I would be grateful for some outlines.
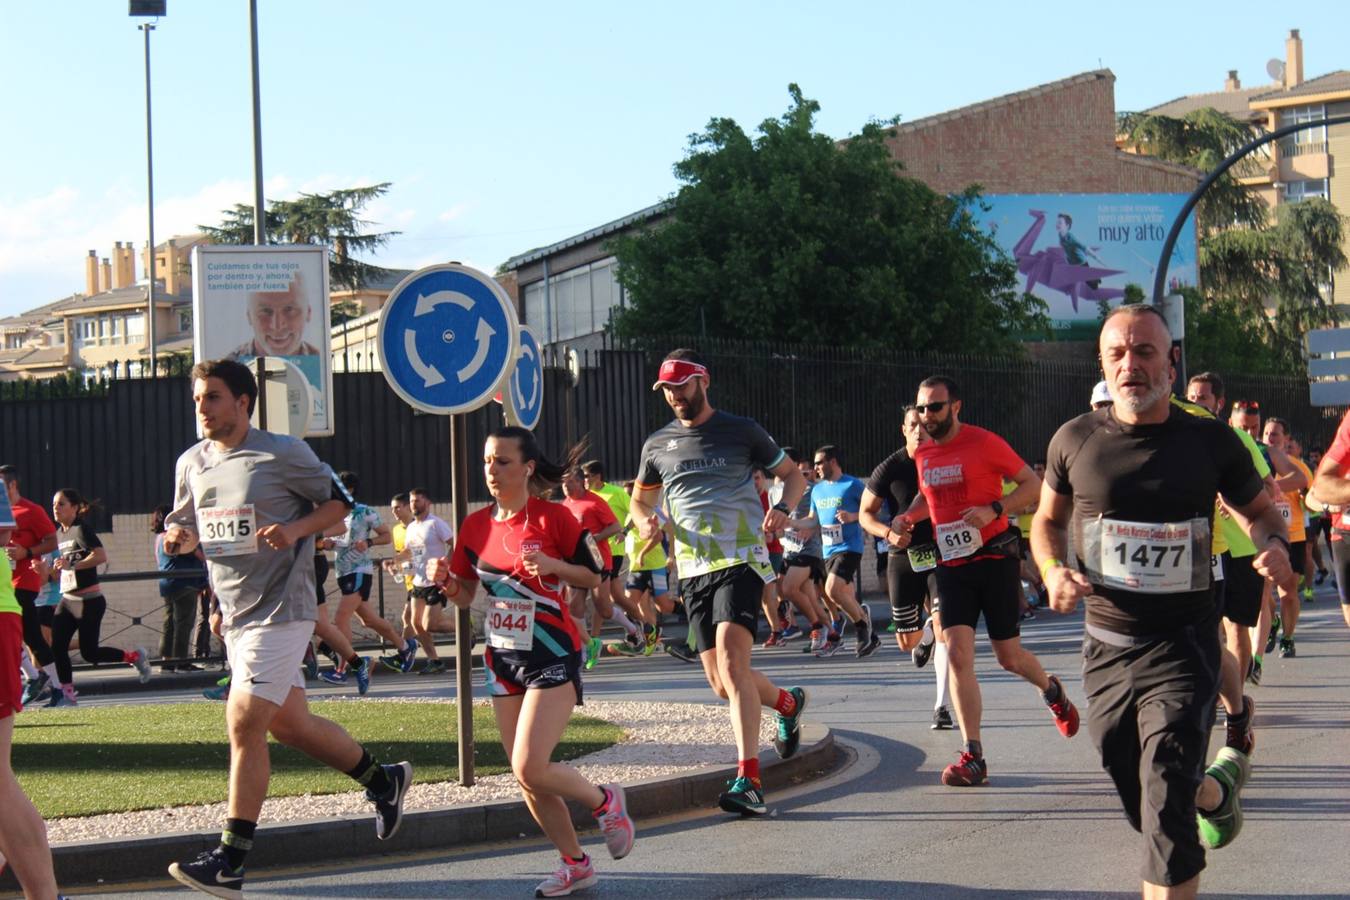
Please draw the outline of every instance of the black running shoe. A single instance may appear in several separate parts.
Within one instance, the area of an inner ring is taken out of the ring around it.
[[[911,650],[911,657],[916,668],[922,668],[927,664],[930,659],[936,644],[936,640],[924,645],[922,641]]]
[[[949,730],[954,728],[954,723],[950,711],[944,706],[938,708],[934,711],[931,730]]]
[[[1296,650],[1293,638],[1281,638],[1279,642],[1279,654],[1281,658],[1292,658],[1296,657]]]
[[[228,900],[243,900],[244,868],[232,869],[220,849],[216,849],[202,853],[193,861],[182,864],[175,862],[168,867],[169,874],[178,881],[191,889]]]
[[[687,663],[699,663],[699,658],[697,652],[685,643],[664,643],[666,652],[673,657]]]
[[[409,762],[404,762],[382,766],[392,785],[391,791],[385,797],[376,797],[368,789],[365,796],[375,804],[376,812],[376,835],[379,840],[389,840],[396,834],[401,824],[405,794],[413,779],[413,768]]]
[[[789,717],[779,713],[777,715],[777,732],[772,745],[780,759],[788,759],[796,753],[800,742],[800,720],[808,701],[808,693],[802,687],[793,687],[788,691],[796,700],[795,712]]]
[[[729,783],[729,790],[719,795],[719,806],[725,811],[746,816],[762,816],[768,813],[762,789],[745,777],[738,777]]]

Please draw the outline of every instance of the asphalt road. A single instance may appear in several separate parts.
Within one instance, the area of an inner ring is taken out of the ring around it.
[[[771,817],[741,821],[712,810],[641,823],[636,848],[624,861],[609,861],[594,834],[584,838],[597,857],[600,885],[583,896],[748,897],[1096,898],[1138,896],[1141,841],[1126,823],[1085,730],[1070,741],[1059,736],[1034,689],[998,669],[981,637],[979,662],[985,701],[984,741],[991,786],[957,790],[941,786],[938,775],[959,749],[958,733],[931,731],[932,668],[916,671],[890,639],[874,657],[858,662],[849,651],[822,662],[788,649],[756,651],[756,665],[782,685],[803,684],[813,693],[808,716],[831,726],[844,748],[839,768],[826,778],[770,795]],[[1323,589],[1300,623],[1297,660],[1268,659],[1263,686],[1250,689],[1259,704],[1254,775],[1244,795],[1245,829],[1233,846],[1211,854],[1201,882],[1204,895],[1240,897],[1350,897],[1350,767],[1342,753],[1350,733],[1350,637],[1332,592]],[[249,871],[248,897],[532,897],[534,885],[556,866],[556,854],[541,839],[431,854],[364,860],[352,865]],[[585,681],[589,697],[709,702],[699,668],[664,657],[605,660]],[[1043,615],[1024,629],[1025,641],[1081,704],[1080,662],[1081,617]],[[373,692],[451,694],[451,681],[403,678],[378,681]],[[151,898],[186,894],[169,882],[133,886],[105,896]],[[135,698],[151,702],[183,696],[148,694]],[[1223,743],[1219,725],[1212,748]]]

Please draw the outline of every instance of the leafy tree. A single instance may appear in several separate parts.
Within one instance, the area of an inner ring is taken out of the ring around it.
[[[1213,367],[1239,371],[1302,374],[1305,366],[1303,338],[1308,330],[1337,324],[1337,316],[1326,289],[1332,273],[1348,265],[1342,246],[1345,220],[1331,203],[1318,199],[1280,205],[1273,211],[1234,178],[1231,169],[1206,192],[1197,209],[1201,293],[1187,298],[1187,356],[1205,357]],[[1211,109],[1201,109],[1179,119],[1141,114],[1123,114],[1120,128],[1139,151],[1205,170],[1212,170],[1227,156],[1257,136],[1256,128]]]
[[[813,129],[819,106],[792,84],[790,109],[779,119],[765,119],[752,139],[733,119],[716,118],[691,139],[686,156],[673,167],[682,185],[671,201],[670,215],[656,226],[612,242],[631,305],[616,314],[613,327],[619,336],[640,341],[647,335],[701,334],[751,339],[876,347],[983,350],[1015,347],[1011,333],[1047,329],[1042,301],[1015,291],[1015,267],[973,221],[968,208],[979,199],[974,189],[955,197],[940,196],[919,181],[903,176],[884,143],[894,123],[868,123],[859,135],[841,143]]]
[[[361,216],[366,204],[386,193],[391,183],[385,182],[374,185],[314,194],[303,193],[295,200],[269,201],[265,213],[266,232],[272,242],[320,244],[329,247],[330,287],[337,289],[356,290],[385,273],[384,268],[360,261],[353,254],[371,252],[383,246],[399,232],[366,232],[372,223]],[[251,205],[237,204],[233,208],[222,212],[222,222],[216,226],[198,226],[214,243],[243,245],[252,244],[254,239],[254,210]]]

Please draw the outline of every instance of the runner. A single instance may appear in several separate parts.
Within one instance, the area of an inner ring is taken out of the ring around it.
[[[1344,621],[1350,627],[1350,547],[1345,540],[1350,533],[1350,520],[1343,511],[1350,505],[1350,412],[1342,418],[1333,442],[1320,461],[1314,477],[1313,491],[1322,503],[1341,509],[1332,515],[1330,544],[1334,575]]]
[[[669,529],[669,518],[661,513],[661,533],[645,541],[638,541],[635,530],[628,528],[625,534],[624,554],[629,566],[626,587],[626,595],[629,603],[639,609],[643,623],[644,641],[640,650],[623,641],[609,645],[608,649],[620,655],[652,655],[661,640],[660,616],[674,612],[674,599],[667,570],[668,558],[663,544]]]
[[[427,658],[417,675],[435,675],[446,671],[446,665],[439,657],[433,636],[434,632],[453,633],[455,616],[447,614],[445,596],[426,576],[426,565],[428,561],[445,557],[450,553],[454,540],[454,533],[448,524],[431,512],[432,506],[428,491],[423,488],[415,488],[410,492],[413,520],[405,525],[406,548],[412,567],[412,618],[418,641]]]
[[[312,643],[306,646],[302,663],[309,678],[318,677],[331,684],[342,685],[347,682],[348,671],[355,675],[359,694],[365,695],[369,687],[370,659],[356,654],[348,637],[338,630],[326,613],[326,591],[324,585],[330,570],[330,564],[323,550],[323,537],[316,535],[314,546],[314,585],[317,610],[313,635],[319,639],[318,650],[332,661],[334,669],[318,674],[317,661]],[[228,693],[228,681],[222,687],[226,688],[217,699],[223,699]],[[215,693],[209,689],[204,694]]]
[[[29,705],[49,697],[58,680],[51,645],[42,632],[42,618],[35,604],[43,583],[34,568],[34,560],[57,550],[55,526],[42,507],[20,495],[21,477],[16,465],[2,465],[0,469],[16,524],[7,541],[7,553],[12,569],[11,585],[22,610],[23,642],[28,648],[39,670],[38,677],[25,687],[22,698],[23,705]]]
[[[488,597],[484,671],[503,745],[532,816],[563,857],[559,869],[536,888],[537,897],[563,896],[594,885],[598,881],[591,861],[580,845],[565,801],[570,799],[593,811],[613,859],[626,857],[634,844],[634,824],[626,811],[624,789],[619,784],[593,785],[570,766],[550,759],[576,705],[582,705],[581,636],[564,607],[563,586],[587,590],[600,586],[603,561],[597,542],[566,509],[540,498],[567,477],[581,483],[575,448],[564,466],[544,458],[530,430],[507,426],[490,434],[484,448],[484,476],[494,504],[470,514],[461,524],[452,559],[432,558],[427,574],[456,606],[468,608],[481,581]]]
[[[803,493],[787,520],[780,540],[784,550],[784,569],[780,589],[783,595],[810,624],[810,640],[802,652],[817,653],[824,647],[830,632],[829,618],[817,592],[825,583],[823,550],[818,522],[813,518],[811,496],[813,489],[814,465],[794,447],[782,447],[783,451],[798,469],[806,483]],[[787,487],[787,481],[776,477],[770,493],[771,506],[781,503]]]
[[[337,535],[323,539],[324,548],[336,550],[337,583],[342,596],[332,623],[348,642],[352,641],[351,618],[354,613],[365,627],[375,632],[402,656],[407,655],[406,646],[399,632],[369,604],[369,598],[374,579],[375,568],[370,556],[370,547],[387,544],[392,540],[389,526],[383,524],[377,510],[359,503],[344,518],[342,531]],[[349,495],[355,497],[359,487],[359,476],[353,471],[342,471],[338,476]]]
[[[901,511],[906,510],[919,494],[918,475],[914,455],[920,445],[931,438],[923,427],[914,405],[907,405],[903,411],[902,432],[905,445],[880,463],[869,477],[860,508],[860,522],[868,532],[885,540],[888,546],[887,585],[898,646],[902,652],[909,652],[916,667],[922,668],[932,656],[934,660],[936,691],[932,729],[952,729],[953,723],[947,703],[948,677],[948,655],[941,631],[941,620],[935,574],[937,559],[931,523],[927,519],[916,523],[911,534],[895,516],[883,521],[879,516],[883,498],[890,497]],[[924,621],[925,603],[931,610]]]
[[[1263,440],[1271,452],[1273,462],[1278,453],[1295,471],[1275,479],[1282,496],[1276,503],[1277,509],[1285,519],[1291,546],[1290,559],[1293,574],[1287,582],[1275,585],[1279,595],[1279,610],[1274,616],[1265,648],[1266,653],[1273,651],[1277,635],[1280,658],[1292,658],[1296,656],[1294,634],[1301,609],[1300,582],[1305,573],[1307,552],[1305,514],[1302,493],[1312,484],[1312,474],[1303,462],[1289,452],[1289,423],[1284,419],[1272,416],[1267,419],[1263,431]],[[1258,632],[1254,638],[1259,641],[1263,636]]]
[[[339,725],[309,712],[299,667],[316,622],[312,562],[314,536],[341,521],[355,504],[331,471],[302,440],[250,428],[249,418],[258,394],[251,369],[234,361],[199,362],[192,370],[193,403],[204,439],[180,455],[176,468],[174,509],[166,519],[166,539],[171,553],[202,545],[221,614],[221,631],[235,675],[225,711],[231,752],[228,816],[219,846],[189,862],[170,864],[169,874],[190,888],[220,897],[242,898],[245,858],[251,847],[270,775],[268,735],[355,779],[375,806],[377,839],[388,840],[400,829],[405,792],[412,780],[412,764],[381,765]]]
[[[784,567],[782,542],[776,533],[767,533],[763,536],[774,579],[764,586],[761,595],[761,607],[771,631],[762,646],[767,649],[785,645],[784,633],[790,625],[786,617],[787,604],[780,597],[780,585]],[[777,482],[761,467],[753,467],[752,475],[753,486],[760,500],[762,510],[766,515],[773,503],[770,499],[770,488]]]
[[[1201,844],[1212,849],[1231,843],[1241,828],[1240,791],[1250,772],[1248,756],[1230,747],[1221,747],[1213,764],[1203,769],[1215,709],[1220,653],[1210,557],[1215,498],[1220,492],[1262,549],[1255,562],[1262,573],[1277,578],[1289,572],[1283,523],[1240,441],[1219,422],[1189,414],[1171,402],[1171,339],[1163,318],[1151,305],[1128,305],[1111,311],[1100,334],[1101,360],[1114,398],[1112,407],[1079,416],[1061,427],[1050,443],[1047,477],[1033,528],[1034,551],[1056,610],[1067,614],[1085,599],[1084,686],[1089,702],[1089,729],[1133,828],[1143,834],[1143,896],[1195,897],[1205,860]],[[1066,566],[1069,526],[1073,526],[1079,558],[1077,570]]]
[[[737,776],[718,800],[722,810],[745,815],[767,815],[758,760],[760,705],[773,708],[778,714],[775,750],[782,759],[796,754],[800,741],[800,720],[809,696],[800,686],[782,691],[750,665],[762,587],[773,578],[761,534],[781,531],[805,488],[802,475],[764,430],[751,420],[715,410],[708,399],[710,372],[694,350],[676,349],[663,360],[654,390],[661,390],[676,419],[647,437],[630,509],[641,540],[650,539],[660,529],[654,507],[663,488],[674,527],[674,546],[681,592],[708,683],[716,695],[729,700],[738,753]],[[758,464],[786,482],[783,499],[764,514],[754,490],[750,470]]]
[[[57,900],[57,888],[45,824],[42,818],[17,781],[11,765],[11,750],[16,716],[22,710],[19,661],[23,642],[22,609],[15,595],[9,554],[0,554],[0,804],[5,812],[0,817],[0,854],[13,867],[15,876],[27,900]],[[15,528],[3,526],[0,530],[0,545],[8,544]]]
[[[96,533],[84,520],[94,506],[74,489],[64,488],[55,493],[53,499],[53,517],[56,521],[59,556],[52,567],[52,578],[58,581],[62,592],[62,599],[53,618],[52,645],[59,685],[47,706],[56,707],[77,705],[69,652],[72,638],[78,636],[79,655],[94,666],[105,663],[124,663],[137,669],[141,684],[149,682],[152,672],[147,651],[140,647],[127,650],[100,645],[100,629],[107,607],[99,582],[97,568],[107,562],[106,551]]]
[[[597,542],[604,566],[600,584],[595,590],[568,589],[571,615],[582,622],[585,631],[587,599],[591,601],[593,612],[590,620],[584,667],[587,671],[592,669],[603,651],[601,632],[605,621],[613,621],[622,626],[631,643],[636,647],[641,645],[640,630],[612,600],[609,582],[612,560],[609,539],[621,533],[622,528],[605,499],[587,489],[584,474],[579,466],[565,472],[562,479],[564,497],[562,504]]]
[[[859,523],[859,511],[865,488],[861,480],[843,473],[836,446],[826,444],[815,451],[813,461],[818,477],[811,494],[812,515],[819,524],[826,568],[825,596],[848,616],[854,627],[856,658],[863,658],[872,654],[880,644],[868,611],[857,601],[854,583],[863,554],[863,530]],[[816,655],[822,658],[832,656],[840,647],[841,637],[832,629],[825,645]]]
[[[625,561],[625,534],[628,529],[629,515],[629,495],[622,485],[605,482],[604,464],[596,458],[581,464],[587,489],[604,499],[623,529],[608,540],[611,557],[611,564],[608,575],[608,582],[612,603],[625,610],[630,617],[639,615],[639,610],[630,604],[622,573]]]
[[[413,589],[412,566],[410,555],[406,549],[406,527],[413,519],[410,505],[411,499],[409,493],[398,493],[390,500],[390,509],[396,523],[391,528],[393,556],[382,561],[384,571],[404,586],[405,592],[404,604],[401,619],[403,643],[401,652],[381,658],[381,663],[388,668],[405,673],[411,670],[416,660],[417,645],[416,630],[413,623],[412,593]]]
[[[997,434],[959,422],[962,403],[955,381],[944,376],[931,376],[920,383],[916,408],[932,441],[921,444],[915,452],[921,494],[897,523],[905,531],[926,516],[932,519],[939,559],[935,583],[942,600],[943,631],[947,646],[953,697],[964,746],[957,763],[945,767],[941,780],[950,787],[987,784],[987,766],[981,741],[982,700],[974,664],[974,629],[982,615],[998,663],[1038,688],[1061,734],[1070,738],[1078,732],[1079,715],[1058,677],[1047,675],[1037,657],[1021,645],[1018,606],[1020,593],[1018,536],[1008,525],[1007,514],[1022,509],[1040,488],[1040,481],[1028,465]],[[1017,490],[1000,500],[1004,477],[1017,481]]]

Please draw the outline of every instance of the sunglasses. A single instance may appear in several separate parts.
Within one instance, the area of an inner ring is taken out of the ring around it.
[[[950,401],[937,401],[926,404],[916,404],[914,408],[921,416],[927,412],[940,413],[947,406]]]
[[[817,467],[826,465],[828,460],[823,458],[821,459],[817,459],[813,461],[812,465]]]
[[[1233,410],[1241,410],[1249,412],[1258,412],[1260,408],[1258,403],[1254,401],[1238,401],[1233,404]]]

